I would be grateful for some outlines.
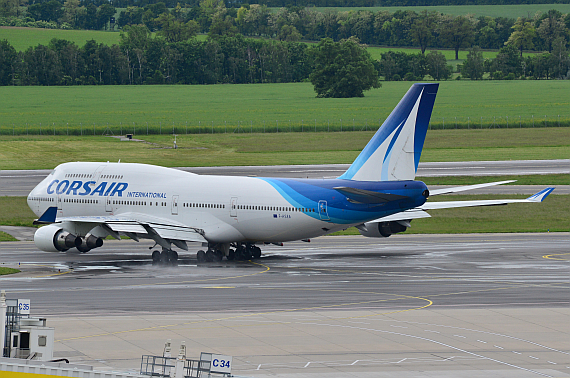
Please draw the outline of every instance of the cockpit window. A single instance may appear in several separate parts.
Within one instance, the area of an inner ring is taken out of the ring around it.
[[[48,176],[54,175],[55,171],[56,170],[52,170]]]

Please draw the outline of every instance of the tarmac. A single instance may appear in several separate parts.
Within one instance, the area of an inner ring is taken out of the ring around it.
[[[55,356],[77,363],[92,365],[97,369],[138,371],[142,354],[161,355],[166,339],[172,339],[174,353],[184,339],[190,358],[197,358],[202,351],[233,355],[233,375],[245,377],[289,377],[294,378],[351,377],[570,377],[570,233],[530,234],[394,235],[386,239],[355,237],[325,237],[306,242],[289,243],[282,247],[265,245],[263,258],[250,262],[195,263],[195,248],[181,255],[179,267],[159,267],[151,265],[149,243],[128,241],[106,241],[102,248],[85,254],[39,252],[31,242],[0,242],[0,254],[3,266],[19,267],[23,272],[0,278],[0,288],[7,290],[9,298],[31,299],[32,315],[46,317],[48,325],[56,328]]]

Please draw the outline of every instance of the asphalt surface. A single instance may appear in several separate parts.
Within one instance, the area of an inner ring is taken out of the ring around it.
[[[39,252],[31,242],[0,242],[0,254],[3,266],[21,267],[22,273],[0,278],[0,288],[7,290],[9,298],[30,298],[33,315],[47,316],[48,324],[56,328],[56,356],[102,368],[139,369],[141,354],[160,354],[166,338],[173,339],[173,351],[185,339],[189,356],[197,357],[201,351],[233,355],[234,375],[260,377],[310,377],[339,376],[362,377],[538,377],[568,377],[570,372],[570,233],[535,234],[395,235],[383,240],[360,237],[328,237],[278,246],[264,246],[262,259],[251,262],[227,262],[197,265],[194,254],[198,247],[180,255],[180,266],[165,268],[151,265],[149,243],[129,241],[107,241],[102,248],[85,254]]]
[[[570,159],[562,160],[503,161],[481,162],[459,162],[419,163],[417,177],[420,181],[422,177],[465,176],[483,176],[505,175],[509,176],[537,174],[570,174]],[[246,176],[299,178],[335,178],[342,174],[350,165],[340,165],[264,166],[229,167],[180,167],[179,169],[200,174]],[[0,196],[27,196],[29,192],[51,172],[50,170],[0,170]],[[532,194],[543,188],[533,187],[527,188],[511,185],[507,187],[499,187],[469,192],[473,194],[491,193],[498,194]],[[570,194],[570,186],[557,186],[556,194]]]

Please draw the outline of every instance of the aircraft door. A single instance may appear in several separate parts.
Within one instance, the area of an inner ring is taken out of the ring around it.
[[[112,212],[112,205],[110,196],[107,196],[105,200],[105,208],[106,212]]]
[[[233,197],[231,198],[230,211],[230,216],[233,217],[237,217],[237,197]]]
[[[173,195],[172,197],[171,210],[171,214],[174,215],[178,215],[178,209],[179,195]]]
[[[59,216],[63,216],[63,201],[62,196],[58,194],[57,197],[57,206],[58,214]]]
[[[323,200],[320,200],[319,203],[319,215],[321,220],[326,221],[330,220],[330,217],[328,216],[327,201]]]

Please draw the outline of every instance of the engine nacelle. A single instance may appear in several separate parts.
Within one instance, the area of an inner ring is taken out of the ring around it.
[[[85,253],[91,250],[92,249],[100,247],[103,245],[103,239],[95,236],[91,234],[87,234],[84,238],[80,238],[81,242],[79,246],[77,246],[77,248],[80,252]]]
[[[56,225],[50,225],[39,228],[34,235],[34,244],[41,250],[49,252],[54,252],[65,251],[71,248],[80,246],[82,242],[81,238],[66,231],[65,231],[60,227]]]
[[[407,227],[400,223],[396,221],[391,221],[389,222],[370,222],[360,226],[357,226],[357,228],[362,235],[368,237],[388,237],[393,234],[406,231]]]

